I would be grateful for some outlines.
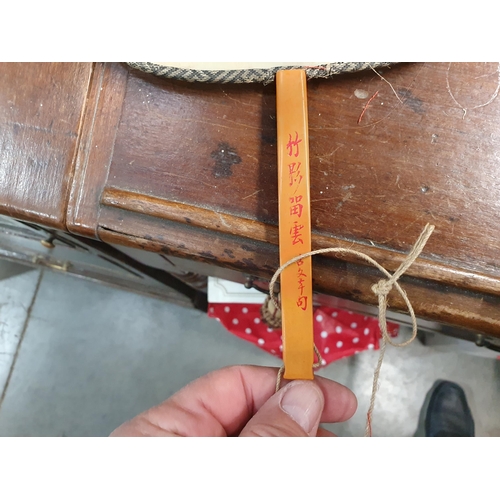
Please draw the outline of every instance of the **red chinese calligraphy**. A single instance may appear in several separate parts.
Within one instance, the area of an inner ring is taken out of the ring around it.
[[[299,297],[297,301],[297,307],[300,307],[304,312],[307,308],[307,297],[308,296],[304,295],[305,284],[307,276],[302,268],[303,264],[303,259],[297,261],[298,268],[297,273],[297,281],[299,293]]]
[[[301,231],[305,227],[296,221],[294,221],[294,225],[290,230],[290,234],[292,238],[292,243],[293,245],[300,244],[298,243],[303,244],[302,235]]]
[[[303,291],[305,287],[304,282],[305,284],[305,279],[303,278],[299,278],[298,281],[298,289],[300,290],[300,294],[301,296],[303,295]]]
[[[305,203],[303,203],[304,193],[300,191],[298,192],[303,194],[296,195],[303,180],[303,176],[301,170],[301,162],[297,161],[291,162],[287,164],[289,177],[289,186],[290,188],[288,197],[289,203],[288,208],[289,214],[293,219],[293,224],[289,231],[292,245],[304,245],[303,234],[304,225],[299,223],[304,213],[307,213],[307,204],[304,208]],[[308,277],[303,269],[304,265],[303,260],[299,260],[296,277],[297,297],[296,306],[306,312],[308,305],[308,293],[310,293],[310,284],[307,280]],[[300,145],[303,141],[299,136],[298,132],[294,131],[294,138],[289,133],[289,139],[286,145],[288,157],[298,158],[301,152]]]
[[[302,196],[301,195],[293,197],[290,197],[290,215],[295,215],[299,218],[302,216],[303,206],[300,202],[302,200]]]
[[[297,306],[298,307],[305,311],[307,308],[308,297],[306,296],[300,296],[296,302]]]
[[[303,140],[298,138],[298,132],[295,132],[295,140],[292,140],[292,136],[293,135],[289,134],[289,141],[287,144],[288,156],[293,156],[298,157],[299,155],[299,143]],[[294,147],[295,149],[295,155],[294,152]]]
[[[300,162],[295,163],[295,162],[288,165],[289,173],[289,186],[293,186],[294,183],[297,183],[297,187],[301,182],[303,177],[300,170],[301,164]]]
[[[299,268],[297,276],[300,278],[302,277],[306,277],[308,276],[304,273],[302,268]]]

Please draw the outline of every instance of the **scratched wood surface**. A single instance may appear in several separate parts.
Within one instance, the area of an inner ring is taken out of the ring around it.
[[[91,74],[92,64],[56,63],[52,64],[40,63],[34,64],[0,63],[0,213],[27,220],[39,222],[61,229],[65,228],[65,217],[75,154],[80,131],[81,118]]]
[[[371,71],[308,83],[311,162],[313,248],[345,245],[367,253],[394,271],[427,221],[436,225],[436,231],[418,261],[402,280],[420,316],[500,335],[500,260],[498,255],[500,223],[496,216],[500,198],[498,171],[500,105],[496,98],[500,79],[497,64],[398,64],[378,75]],[[102,192],[98,233],[105,241],[126,243],[148,249],[196,259],[269,279],[278,265],[275,86],[190,84],[164,80],[117,66],[125,92],[106,184]],[[379,278],[377,272],[351,258],[315,258],[313,276],[315,290],[371,304],[377,302],[369,287]],[[405,308],[399,296],[391,294],[390,306],[398,310]]]
[[[458,325],[500,337],[500,221],[497,215],[500,203],[500,113],[498,64],[420,63],[395,65],[379,75],[371,71],[308,82],[311,165],[312,249],[343,245],[369,254],[391,271],[397,267],[427,221],[437,227],[423,253],[401,281],[420,317]],[[190,84],[162,79],[135,71],[122,64],[95,65],[82,127],[68,209],[68,229],[79,234],[200,261],[269,279],[278,265],[275,86]],[[379,277],[378,272],[347,256],[342,259],[324,256],[313,259],[313,284],[317,291],[372,304],[377,300],[369,288]],[[401,299],[391,293],[390,306],[397,310],[404,309]],[[52,210],[39,210],[28,213],[35,219]],[[2,166],[2,197],[8,175]],[[3,213],[12,209],[2,201]]]
[[[395,250],[406,251],[427,221],[435,224],[437,229],[425,252],[439,261],[500,278],[500,221],[496,216],[500,203],[500,100],[495,99],[487,106],[475,107],[489,101],[498,90],[497,65],[444,64],[404,64],[383,72],[396,91],[372,72],[309,83],[309,99],[311,163],[311,191],[314,232]],[[227,213],[273,225],[277,225],[275,87],[200,85],[165,81],[132,72],[127,81],[127,89],[107,185],[210,209],[222,215]],[[377,91],[378,95],[370,104],[359,125],[357,121],[367,99],[355,95],[370,96]],[[468,109],[465,119],[455,99]]]

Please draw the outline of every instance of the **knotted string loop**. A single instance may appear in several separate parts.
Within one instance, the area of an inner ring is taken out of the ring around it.
[[[371,257],[361,252],[347,248],[335,247],[311,251],[290,259],[275,272],[269,284],[270,298],[279,310],[280,306],[275,297],[274,286],[281,273],[289,266],[305,258],[324,253],[351,254],[371,264],[384,274],[387,279],[382,279],[371,287],[372,292],[378,297],[378,317],[382,338],[380,346],[380,354],[374,374],[372,392],[369,408],[367,414],[367,420],[365,436],[371,436],[371,421],[378,385],[378,381],[387,343],[397,347],[404,347],[410,344],[417,336],[417,322],[414,311],[405,291],[399,285],[398,280],[414,262],[422,251],[436,226],[427,224],[407,256],[393,274],[389,272]],[[407,340],[400,343],[393,342],[388,333],[386,316],[389,294],[394,287],[404,300],[412,321],[412,336]],[[284,367],[279,370],[276,388],[278,392],[281,383]],[[319,361],[312,366],[321,366],[321,356],[315,345],[314,348]]]

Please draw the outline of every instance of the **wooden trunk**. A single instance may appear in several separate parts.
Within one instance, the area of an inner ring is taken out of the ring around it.
[[[208,264],[206,274],[270,278],[279,264],[275,84],[226,85],[182,83],[144,74],[118,63],[0,64],[0,212],[11,217],[81,236]],[[381,70],[384,80],[372,70],[308,83],[311,177],[312,249],[343,246],[366,253],[394,272],[428,221],[437,227],[423,253],[400,281],[420,318],[470,329],[500,339],[500,129],[499,72],[497,63],[408,63]],[[370,286],[381,278],[379,271],[354,258],[324,255],[313,258],[314,291],[367,304],[377,303]],[[395,312],[404,310],[403,300],[391,291],[390,306]]]

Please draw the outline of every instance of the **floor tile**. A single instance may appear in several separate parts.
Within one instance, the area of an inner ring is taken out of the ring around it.
[[[437,380],[449,380],[457,383],[464,388],[475,420],[477,436],[500,436],[500,381],[499,372],[500,364],[497,360],[479,357],[461,352],[445,352],[429,347],[424,346],[416,340],[411,344],[403,348],[395,348],[388,346],[381,371],[374,413],[372,430],[374,436],[413,436],[417,429],[419,414],[427,393]],[[358,410],[353,418],[346,423],[329,426],[330,429],[342,436],[359,436],[364,434],[366,419],[372,388],[373,375],[379,352],[366,351],[348,359],[341,360],[325,368],[320,374],[336,380],[350,387],[358,397]]]
[[[165,399],[192,380],[212,370],[231,364],[279,365],[279,360],[226,332],[217,322],[198,311],[183,308],[158,300],[72,278],[46,273],[42,282],[13,375],[0,412],[0,435],[31,436],[106,436],[119,424]]]
[[[21,335],[26,322],[29,307],[33,298],[40,274],[40,270],[34,270],[30,268],[24,268],[25,271],[18,275],[8,272],[13,270],[8,261],[0,261],[0,275],[9,277],[0,280],[0,398],[1,396],[11,368]],[[23,269],[18,266],[14,266],[17,273]]]
[[[226,332],[218,322],[199,312],[140,295],[73,278],[46,272],[42,280],[10,383],[0,410],[0,436],[105,436],[121,423],[165,399],[192,380],[214,369],[233,364],[280,365],[279,360]],[[389,346],[381,373],[380,384],[373,420],[373,435],[378,436],[412,436],[415,432],[421,407],[427,392],[437,379],[452,380],[464,386],[476,423],[477,436],[500,436],[500,363],[494,359],[485,359],[461,352],[439,350],[416,342],[401,350]],[[377,352],[368,351],[332,364],[319,371],[319,375],[331,378],[350,387],[358,397],[359,409],[350,422],[328,426],[341,436],[363,436]],[[34,277],[24,274],[25,286],[14,293],[25,308],[34,289]],[[19,308],[18,323],[23,321]]]

